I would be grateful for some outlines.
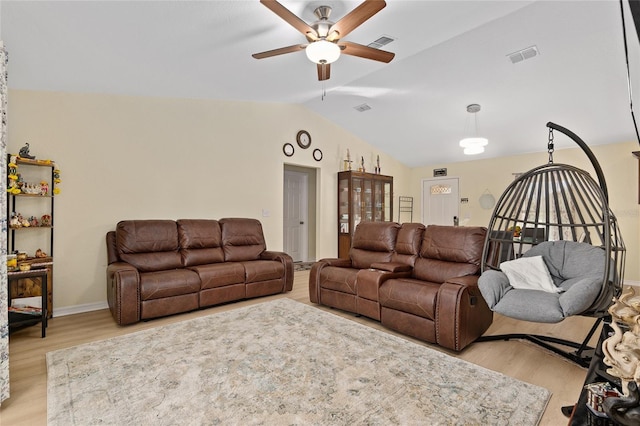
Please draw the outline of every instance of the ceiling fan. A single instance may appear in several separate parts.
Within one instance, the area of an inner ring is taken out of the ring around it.
[[[387,63],[393,59],[395,54],[390,52],[351,42],[340,40],[385,7],[387,3],[383,0],[366,0],[337,22],[330,21],[329,17],[332,10],[330,6],[321,6],[315,9],[314,13],[319,19],[309,25],[275,0],[260,0],[260,2],[283,19],[306,37],[308,43],[294,45],[258,53],[251,55],[257,59],[261,59],[288,53],[298,52],[304,50],[311,61],[317,64],[318,80],[322,81],[330,79],[330,64],[338,59],[341,53]]]

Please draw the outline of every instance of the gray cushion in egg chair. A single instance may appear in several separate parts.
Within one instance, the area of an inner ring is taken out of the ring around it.
[[[508,276],[501,270],[486,270],[478,280],[478,285],[483,296],[488,305],[493,311],[509,317],[532,322],[557,323],[570,316],[580,314],[588,310],[598,297],[602,288],[606,264],[605,250],[586,243],[562,241],[549,241],[538,244],[523,254],[521,258],[510,262],[515,266],[519,261],[523,260],[523,265],[527,263],[527,259],[540,255],[554,285],[558,288],[554,291],[518,288],[518,284],[510,282]]]

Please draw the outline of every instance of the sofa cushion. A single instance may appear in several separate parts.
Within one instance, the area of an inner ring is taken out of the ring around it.
[[[189,267],[189,269],[195,271],[200,277],[202,289],[207,289],[225,286],[227,285],[245,283],[245,270],[243,264],[238,262],[224,262],[205,265],[201,265]]]
[[[220,226],[217,220],[193,219],[181,219],[177,221],[180,248],[180,252],[183,265],[189,266],[224,262],[224,253],[222,247],[222,235]]]
[[[321,269],[319,278],[318,279],[320,288],[333,290],[354,295],[356,294],[356,279],[359,269],[328,266]]]
[[[438,291],[440,287],[439,284],[406,278],[386,280],[379,289],[379,301],[381,306],[408,313],[433,320],[435,320],[436,303]]]
[[[172,269],[174,270],[151,272],[140,274],[140,297],[142,301],[175,296],[192,293],[197,293],[200,289],[200,279],[196,273],[187,269]]]
[[[420,254],[421,257],[442,260],[452,262],[469,263],[479,265],[481,259],[486,233],[486,228],[480,227],[461,227],[449,226],[429,225],[424,232],[423,237]]]
[[[225,261],[234,261],[238,262],[259,259],[261,254],[266,250],[266,246],[260,221],[255,219],[237,218],[226,218],[219,221],[221,227],[224,256]]]
[[[423,224],[417,223],[403,223],[398,232],[393,261],[407,264],[413,266],[419,253],[425,227]]]
[[[400,225],[394,222],[361,222],[356,228],[353,238],[352,245],[350,252],[350,256],[353,268],[364,269],[369,268],[372,263],[379,262],[387,262],[391,261]]]
[[[417,279],[437,283],[443,283],[451,278],[478,274],[480,267],[474,264],[450,262],[441,260],[433,259],[418,258],[415,263],[412,276]]]
[[[178,235],[176,222],[171,220],[127,220],[118,223],[116,229],[116,246],[121,260],[132,265],[142,272],[158,271],[177,268],[181,268],[181,259],[178,249]]]
[[[285,272],[284,266],[280,261],[262,260],[256,260],[258,261],[241,262],[245,270],[246,283],[252,283],[264,281],[281,279]]]

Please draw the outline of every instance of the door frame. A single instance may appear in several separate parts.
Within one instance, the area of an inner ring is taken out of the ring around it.
[[[458,195],[456,199],[456,207],[458,220],[460,217],[460,205],[459,201],[460,193],[460,178],[456,176],[447,176],[445,177],[423,178],[421,181],[421,220],[424,225],[427,225],[425,207],[425,187],[429,182],[433,183],[434,182],[446,180],[450,180],[454,179],[458,182],[457,186],[458,191]]]
[[[305,249],[302,253],[306,252],[306,259],[301,260],[306,262],[315,261],[316,256],[317,234],[318,213],[317,211],[319,192],[317,189],[317,183],[320,179],[320,169],[317,168],[285,163],[283,167],[283,201],[285,196],[284,192],[286,188],[284,184],[286,171],[307,174],[307,204],[306,208],[307,214],[307,228]],[[283,251],[285,242],[284,235],[286,225],[283,211],[282,219],[283,233]]]

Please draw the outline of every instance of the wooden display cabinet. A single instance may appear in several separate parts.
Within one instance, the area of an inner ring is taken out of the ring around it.
[[[353,233],[358,224],[363,221],[391,221],[393,214],[393,177],[389,176],[353,171],[338,172],[338,258],[348,258],[352,240]]]

